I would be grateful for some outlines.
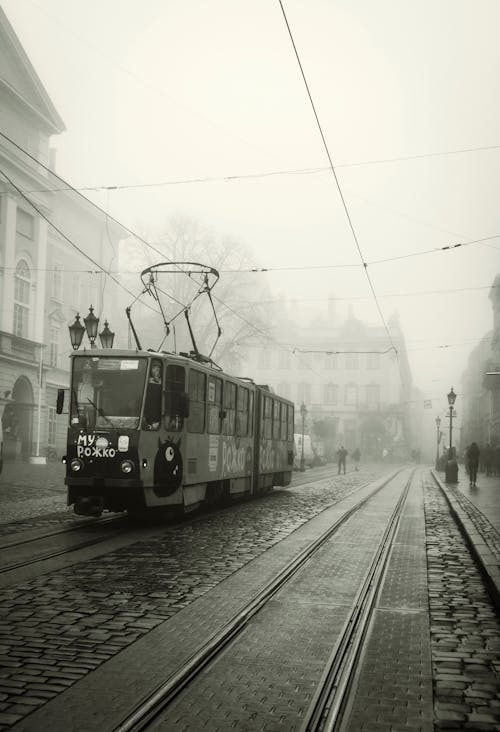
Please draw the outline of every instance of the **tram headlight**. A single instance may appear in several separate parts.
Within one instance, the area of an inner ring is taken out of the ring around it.
[[[128,460],[123,460],[120,466],[122,472],[126,474],[130,474],[134,469],[134,464],[132,461]]]
[[[84,466],[84,465],[83,461],[79,458],[73,458],[70,463],[70,469],[74,472],[78,472],[82,470]]]

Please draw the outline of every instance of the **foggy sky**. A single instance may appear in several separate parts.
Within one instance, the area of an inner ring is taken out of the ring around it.
[[[127,0],[0,0],[3,8],[68,130],[52,142],[57,150],[57,171],[77,187],[103,187],[87,195],[129,228],[153,232],[170,215],[182,210],[220,233],[241,241],[252,251],[256,267],[265,267],[275,296],[302,301],[303,313],[327,309],[329,297],[335,296],[340,316],[352,305],[357,317],[380,326],[381,319],[361,261],[365,261],[385,321],[397,310],[405,333],[414,381],[433,402],[433,415],[443,407],[451,384],[458,393],[468,354],[493,324],[488,291],[500,266],[500,239],[474,240],[500,235],[498,188],[500,180],[499,43],[500,4],[495,0],[422,0],[418,3],[403,0],[284,0],[283,5],[352,226],[345,211],[278,0],[145,0],[140,4]],[[445,251],[435,251],[458,242],[465,246]]]

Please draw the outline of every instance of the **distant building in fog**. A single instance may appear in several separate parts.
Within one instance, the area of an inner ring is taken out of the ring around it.
[[[0,138],[0,414],[4,428],[4,451],[6,460],[46,455],[51,450],[61,454],[65,446],[66,422],[64,417],[55,418],[56,389],[68,386],[68,353],[71,348],[67,329],[79,310],[83,318],[92,303],[98,316],[102,308],[103,276],[87,257],[99,263],[108,263],[113,253],[110,249],[111,228],[103,235],[105,221],[102,215],[83,197],[73,192],[53,190],[62,187],[47,168],[53,168],[53,152],[50,147],[51,137],[64,131],[64,124],[49,98],[4,13],[0,7],[0,130],[3,134]]]
[[[492,330],[484,336],[479,344],[470,354],[467,367],[462,377],[463,405],[462,431],[460,447],[462,451],[470,442],[475,441],[481,446],[500,443],[500,273],[495,278],[489,294],[492,306],[492,315],[493,325]]]
[[[307,409],[306,432],[314,436],[314,432],[322,432],[321,449],[331,456],[342,443],[350,452],[357,446],[365,457],[380,457],[385,449],[392,457],[406,458],[418,444],[419,415],[414,406],[421,401],[413,387],[404,338],[397,317],[391,318],[388,325],[397,354],[390,343],[384,326],[367,325],[350,314],[343,323],[337,324],[330,311],[327,319],[317,319],[307,326],[299,326],[290,320],[280,322],[273,340],[263,341],[248,350],[244,372],[260,383],[269,384],[277,393],[294,401],[296,409],[296,431],[301,432],[300,408],[303,403]]]

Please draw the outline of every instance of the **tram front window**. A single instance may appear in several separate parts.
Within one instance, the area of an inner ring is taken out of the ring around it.
[[[91,428],[124,428],[135,429],[139,428],[141,406],[145,380],[147,363],[144,359],[97,357],[88,356],[74,357],[72,383],[70,425]]]

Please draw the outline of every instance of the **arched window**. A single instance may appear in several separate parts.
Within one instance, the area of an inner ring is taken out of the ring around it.
[[[324,385],[324,400],[325,404],[336,405],[338,401],[338,386],[333,383],[329,382]]]
[[[28,327],[29,321],[30,305],[31,275],[29,267],[26,261],[22,259],[17,264],[15,275],[14,300],[14,314],[13,331],[16,336],[27,338],[29,332]]]
[[[357,406],[358,400],[358,388],[356,384],[347,384],[345,387],[345,393],[344,404],[347,406]]]

